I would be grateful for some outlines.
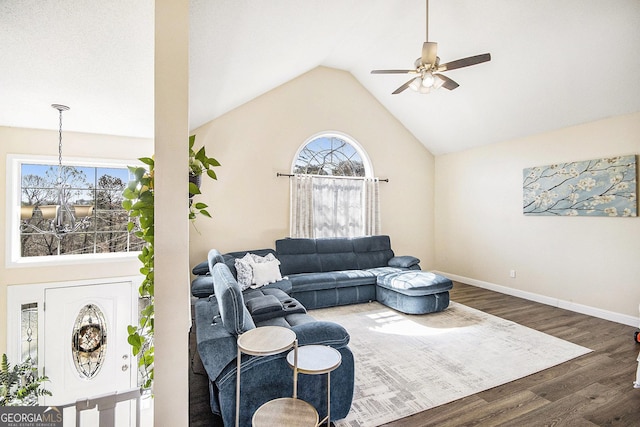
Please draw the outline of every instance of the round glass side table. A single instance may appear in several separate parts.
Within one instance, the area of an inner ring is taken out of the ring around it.
[[[341,355],[339,351],[330,346],[318,345],[304,345],[297,348],[297,362],[296,355],[292,350],[287,356],[287,362],[295,370],[297,364],[297,369],[298,373],[313,375],[327,374],[327,415],[317,425],[321,424],[326,420],[328,427],[330,424],[330,390],[331,386],[330,379],[330,373],[341,365]]]

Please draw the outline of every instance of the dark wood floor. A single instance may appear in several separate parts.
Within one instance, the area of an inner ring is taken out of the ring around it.
[[[455,426],[512,426],[517,427],[542,426],[640,426],[640,389],[633,389],[640,346],[634,342],[633,335],[635,328],[455,282],[451,295],[452,300],[592,349],[592,353],[521,379],[385,425],[397,427]],[[190,426],[222,426],[221,422],[210,415],[206,377],[192,345],[192,368],[190,372]]]

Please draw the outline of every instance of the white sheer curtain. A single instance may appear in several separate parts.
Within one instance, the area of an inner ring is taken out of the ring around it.
[[[323,177],[304,175],[295,175],[291,181],[291,237],[350,237],[366,235],[380,234],[378,179],[363,179]]]
[[[314,235],[313,222],[313,186],[312,177],[308,175],[295,175],[290,179],[291,191],[290,190],[291,197],[290,208],[291,206],[290,221],[291,221],[290,228],[291,237],[311,237]]]

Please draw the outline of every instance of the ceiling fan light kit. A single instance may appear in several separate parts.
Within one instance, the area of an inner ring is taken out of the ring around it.
[[[426,2],[426,40],[423,44],[421,56],[414,61],[414,69],[384,70],[372,70],[371,74],[412,74],[417,75],[396,89],[392,94],[397,94],[402,92],[408,88],[420,93],[425,94],[443,87],[448,90],[452,90],[458,87],[459,83],[440,73],[486,62],[491,60],[491,55],[487,53],[464,58],[440,64],[440,59],[437,55],[437,43],[428,41],[428,0]]]

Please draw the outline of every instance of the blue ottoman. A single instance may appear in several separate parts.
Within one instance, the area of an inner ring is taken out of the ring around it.
[[[376,296],[377,301],[389,307],[408,314],[422,314],[441,311],[447,308],[449,304],[449,291],[453,286],[452,281],[446,277],[425,271],[417,270],[408,270],[381,275],[377,277]]]

